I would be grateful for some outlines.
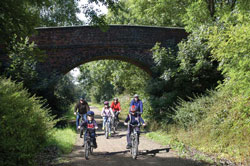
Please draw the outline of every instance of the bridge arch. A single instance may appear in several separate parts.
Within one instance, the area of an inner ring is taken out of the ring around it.
[[[152,52],[149,50],[158,42],[162,43],[162,46],[176,46],[182,39],[187,37],[187,34],[184,29],[180,28],[153,27],[147,26],[138,26],[116,25],[110,25],[108,30],[104,32],[99,29],[101,28],[90,26],[57,27],[36,28],[38,33],[30,38],[35,42],[39,48],[45,51],[47,57],[41,65],[42,69],[48,72],[53,71],[64,74],[68,72],[72,69],[80,65],[91,61],[108,59],[125,61],[134,64],[150,74],[151,72],[151,68],[154,64],[152,58]]]

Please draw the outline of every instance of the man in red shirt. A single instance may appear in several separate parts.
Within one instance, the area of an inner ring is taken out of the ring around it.
[[[119,103],[118,98],[114,98],[114,100],[111,105],[112,111],[113,109],[114,114],[116,117],[119,122],[119,117],[118,116],[121,110],[120,101]]]

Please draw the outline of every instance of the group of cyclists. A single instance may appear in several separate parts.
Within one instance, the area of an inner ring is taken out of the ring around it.
[[[80,100],[76,105],[74,111],[75,116],[76,114],[76,128],[81,130],[80,131],[80,136],[82,139],[84,127],[85,128],[86,128],[84,136],[85,140],[87,135],[87,130],[90,134],[90,136],[92,140],[93,146],[93,148],[97,148],[96,137],[96,135],[95,130],[99,128],[94,118],[94,112],[90,110],[90,108],[88,104],[84,99],[85,98],[80,98]],[[136,125],[140,124],[145,125],[145,123],[141,116],[143,112],[143,104],[138,95],[136,94],[135,93],[134,97],[130,103],[130,105],[127,117],[125,120],[124,125],[128,126],[127,133],[127,144],[126,148],[129,149],[131,148],[131,134],[132,130],[131,129],[131,125],[128,125],[129,124]],[[118,98],[114,98],[110,106],[108,101],[104,101],[104,106],[102,110],[101,115],[103,118],[102,130],[104,130],[106,122],[107,123],[111,123],[111,120],[117,119],[118,123],[119,121],[119,115],[121,111],[121,106],[119,100],[118,102]],[[109,126],[109,130],[108,132],[110,137],[111,131]],[[138,126],[136,129],[139,133],[140,129]],[[81,123],[79,122],[81,119]]]

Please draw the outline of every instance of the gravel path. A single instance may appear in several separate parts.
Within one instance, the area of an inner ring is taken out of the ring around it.
[[[143,133],[140,138],[140,142],[139,147],[140,154],[136,160],[132,159],[132,158],[129,152],[126,148],[126,129],[122,126],[118,129],[118,133],[112,136],[111,138],[107,139],[104,136],[104,131],[100,130],[101,128],[102,120],[100,114],[100,111],[94,107],[90,108],[95,112],[95,118],[98,124],[99,128],[97,132],[97,140],[98,148],[94,150],[94,154],[90,156],[89,160],[85,160],[84,155],[84,148],[82,147],[83,139],[79,138],[78,134],[77,139],[73,152],[63,157],[61,163],[55,166],[81,166],[85,165],[92,166],[128,166],[126,165],[133,166],[183,166],[208,165],[204,163],[199,163],[195,161],[187,159],[183,159],[178,157],[175,152],[170,150],[169,152],[164,151],[158,152],[155,156],[146,152],[146,151],[168,148],[152,141],[143,136]]]

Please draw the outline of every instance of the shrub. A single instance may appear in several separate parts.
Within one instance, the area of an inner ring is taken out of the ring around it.
[[[34,165],[33,160],[36,154],[45,144],[49,136],[49,132],[54,124],[52,118],[49,114],[49,110],[42,107],[41,101],[35,96],[31,96],[27,91],[23,89],[23,85],[20,83],[16,83],[4,78],[0,78],[0,157],[1,155],[0,165],[6,165],[10,166],[19,165]]]

